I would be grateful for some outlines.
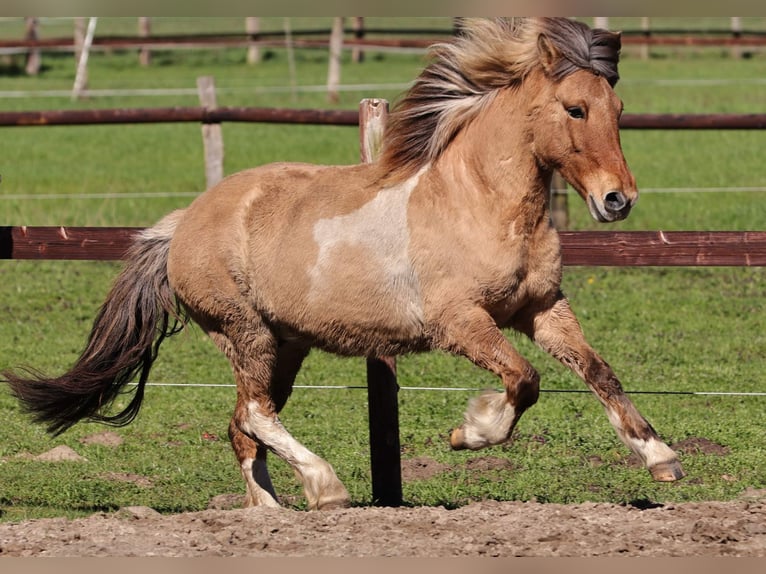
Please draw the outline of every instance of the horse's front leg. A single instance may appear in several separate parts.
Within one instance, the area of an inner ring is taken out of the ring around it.
[[[542,348],[551,354],[581,377],[602,403],[609,419],[621,440],[640,457],[656,481],[675,481],[685,476],[675,452],[666,445],[625,394],[619,381],[610,367],[588,344],[580,326],[566,298],[560,292],[552,305],[520,317],[514,326],[528,335]]]
[[[506,442],[523,412],[537,401],[539,393],[539,376],[533,367],[516,350],[503,335],[490,315],[482,309],[473,308],[464,313],[454,315],[442,323],[438,346],[452,353],[464,356],[480,367],[489,370],[500,377],[505,388],[502,392],[488,391],[470,401],[461,426],[453,430],[450,437],[451,446],[455,449],[477,449]]]

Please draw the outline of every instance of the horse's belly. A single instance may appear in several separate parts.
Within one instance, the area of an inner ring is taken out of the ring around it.
[[[376,354],[387,348],[389,353],[395,348],[401,351],[408,347],[419,347],[423,334],[423,310],[416,279],[409,265],[390,261],[385,263],[366,256],[364,247],[347,247],[320,271],[315,269],[307,288],[300,298],[293,299],[290,310],[286,310],[284,316],[294,315],[293,320],[298,328],[313,335],[316,345],[336,353],[359,355]]]

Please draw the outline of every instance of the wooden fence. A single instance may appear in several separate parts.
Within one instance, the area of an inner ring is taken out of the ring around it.
[[[226,122],[287,123],[350,126],[359,126],[359,113],[352,110],[239,107],[220,107],[212,108],[202,106],[198,107],[185,107],[59,110],[22,111],[0,112],[0,127],[83,125],[179,122],[210,124]],[[620,129],[669,130],[679,129],[708,130],[735,129],[739,130],[766,129],[766,113],[740,114],[720,114],[624,114],[620,120]]]
[[[151,50],[223,48],[247,48],[247,63],[252,64],[259,62],[262,47],[286,47],[291,79],[295,76],[294,48],[329,49],[329,66],[327,80],[329,102],[337,102],[341,68],[341,55],[343,50],[351,50],[354,63],[364,61],[364,50],[410,52],[422,52],[435,41],[441,41],[460,33],[463,18],[453,17],[451,29],[424,28],[380,29],[365,27],[364,17],[333,17],[332,29],[314,29],[292,30],[288,18],[284,18],[282,31],[261,31],[260,18],[247,16],[243,32],[207,34],[165,35],[152,34],[150,17],[139,17],[137,34],[133,36],[95,36],[96,17],[89,18],[86,31],[85,17],[74,18],[74,35],[66,38],[40,38],[39,18],[28,16],[25,20],[25,35],[24,39],[0,40],[0,54],[26,54],[26,73],[32,75],[40,72],[42,51],[72,51],[75,56],[77,73],[72,95],[74,99],[81,97],[88,83],[87,60],[90,51],[137,50],[140,64],[144,66],[151,64]],[[749,52],[766,46],[766,31],[743,29],[741,17],[732,17],[730,30],[652,29],[649,17],[641,17],[639,29],[622,30],[624,47],[638,46],[642,58],[649,58],[649,48],[653,46],[697,47],[728,46],[732,57],[741,57]],[[593,24],[597,27],[609,28],[609,18],[595,17]],[[352,20],[352,28],[344,27],[344,20]]]
[[[252,24],[259,18],[248,18],[241,32],[203,34],[152,34],[147,18],[139,19],[136,36],[115,36],[105,35],[94,37],[91,50],[161,50],[187,48],[285,46],[289,35],[294,47],[317,48],[328,48],[333,29],[325,28],[286,30],[263,31]],[[713,45],[766,46],[766,31],[747,30],[733,20],[730,29],[686,29],[652,28],[648,19],[641,19],[640,27],[622,30],[623,44],[642,45],[708,46]],[[461,18],[454,18],[452,29],[420,28],[369,28],[357,17],[346,17],[338,20],[352,19],[352,26],[341,27],[339,31],[344,36],[343,45],[349,48],[407,48],[424,49],[437,40],[443,40],[459,32]],[[77,51],[83,41],[76,33],[69,37],[41,37],[37,18],[27,18],[25,38],[0,40],[0,49],[6,52]],[[610,26],[608,22],[593,21],[594,26]],[[84,27],[83,18],[75,19],[75,26]]]
[[[563,264],[575,266],[766,266],[766,231],[731,232],[595,231],[561,231]],[[283,110],[252,108],[172,108],[159,110],[91,110],[0,113],[0,126],[30,126],[177,121],[216,123],[223,121],[246,121],[348,125],[360,125],[361,161],[372,161],[376,154],[387,112],[387,103],[383,100],[363,100],[359,111]],[[133,227],[50,227],[0,226],[0,259],[55,260],[118,260],[123,257],[133,237],[141,229]],[[373,498],[378,505],[399,505],[402,499],[396,370],[394,357],[368,358],[367,370],[372,483]],[[746,116],[662,116],[624,116],[622,122],[623,127],[637,129],[763,129],[766,125],[766,114]]]
[[[567,266],[766,266],[766,231],[559,231],[563,263]],[[0,259],[31,260],[121,260],[133,238],[143,228],[133,227],[67,227],[45,226],[0,226]]]

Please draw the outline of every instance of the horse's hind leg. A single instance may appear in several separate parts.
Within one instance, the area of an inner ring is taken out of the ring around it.
[[[277,496],[269,475],[267,464],[267,448],[240,431],[233,416],[229,428],[229,435],[232,446],[240,466],[246,485],[247,493],[245,506],[279,506]],[[281,411],[291,392],[293,383],[305,357],[309,353],[309,348],[285,343],[278,346],[276,366],[271,384],[271,395],[277,412]],[[237,409],[243,408],[238,404]]]
[[[297,441],[283,426],[277,414],[284,404],[289,394],[287,379],[291,382],[306,352],[293,347],[283,347],[281,354],[284,360],[280,363],[280,350],[276,337],[257,317],[248,317],[247,326],[242,323],[227,326],[225,336],[220,331],[207,330],[229,359],[232,365],[237,385],[237,402],[232,422],[236,431],[232,433],[236,440],[233,444],[239,460],[252,460],[252,474],[245,476],[252,503],[259,503],[267,493],[266,504],[277,504],[275,497],[269,492],[270,481],[266,469],[263,445],[291,465],[301,480],[310,510],[347,506],[349,501],[348,493],[329,464]],[[286,359],[289,355],[295,360],[296,353],[300,356],[296,363]],[[237,431],[249,438],[251,443],[238,436]]]
[[[516,326],[528,334],[534,341],[581,377],[602,403],[609,419],[621,440],[641,458],[656,481],[673,481],[682,478],[684,474],[675,452],[660,439],[654,429],[638,411],[624,392],[619,381],[610,367],[588,344],[567,300],[561,294],[552,306],[527,315]]]

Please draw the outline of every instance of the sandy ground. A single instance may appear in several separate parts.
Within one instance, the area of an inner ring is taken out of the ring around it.
[[[439,507],[391,508],[354,508],[324,512],[258,508],[235,510],[213,510],[164,516],[147,507],[130,507],[109,515],[99,513],[83,519],[43,519],[11,524],[0,524],[0,556],[102,557],[157,556],[169,557],[226,556],[255,557],[317,556],[326,557],[396,557],[629,556],[766,556],[766,491],[754,491],[752,496],[733,502],[687,503],[647,509],[599,503],[572,505],[485,501],[450,510]]]
[[[110,514],[99,513],[79,519],[52,518],[0,524],[0,557],[121,557],[144,556],[181,557],[468,557],[723,556],[766,557],[766,490],[747,489],[737,501],[634,506],[599,503],[564,505],[547,503],[482,501],[452,510],[441,507],[359,508],[317,512],[267,508],[229,509],[241,505],[243,496],[225,495],[215,498],[209,510],[165,516],[148,507],[129,507]],[[402,479],[414,480],[445,470],[432,459],[403,460]],[[77,460],[78,455],[66,446],[35,457],[45,461]],[[471,462],[478,472],[507,465],[507,460],[482,456]],[[722,448],[701,438],[682,447],[714,453]],[[93,436],[94,441],[115,441],[108,432]],[[113,479],[139,481],[146,477],[118,476]]]

